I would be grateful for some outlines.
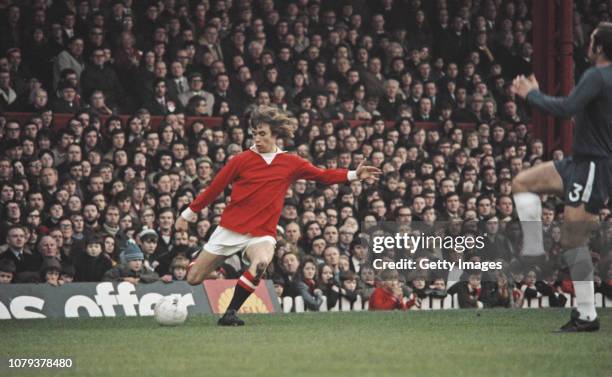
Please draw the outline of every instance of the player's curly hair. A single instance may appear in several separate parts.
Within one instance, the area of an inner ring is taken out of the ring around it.
[[[289,139],[293,138],[294,132],[294,125],[298,123],[295,118],[292,117],[287,113],[275,107],[267,106],[258,106],[251,114],[251,127],[253,129],[262,124],[269,124],[272,134],[278,137]]]

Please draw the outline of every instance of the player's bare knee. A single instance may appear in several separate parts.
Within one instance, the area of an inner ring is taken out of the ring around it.
[[[261,273],[261,272],[265,271],[269,263],[270,262],[268,262],[261,261],[256,264],[256,270]]]
[[[262,267],[265,269],[269,263],[269,262],[265,256],[256,256],[258,257],[254,257],[251,261],[252,265],[256,267],[257,269],[261,269]]]
[[[261,263],[265,269],[272,260],[274,254],[274,250],[268,250],[267,248],[261,247],[262,248],[251,249],[247,254],[252,265],[253,265],[259,268]]]
[[[273,258],[273,254],[269,253],[266,252],[264,256],[263,254],[260,260],[260,261],[266,269],[270,262],[271,264]]]

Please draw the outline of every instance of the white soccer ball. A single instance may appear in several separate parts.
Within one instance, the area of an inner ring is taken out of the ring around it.
[[[188,312],[186,305],[176,296],[165,296],[157,302],[154,308],[154,315],[155,319],[160,325],[167,326],[175,326],[183,324],[187,318]]]

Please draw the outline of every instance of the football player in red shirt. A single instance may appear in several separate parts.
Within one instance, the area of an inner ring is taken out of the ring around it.
[[[250,265],[238,281],[231,301],[226,312],[219,320],[218,324],[225,326],[241,326],[245,323],[235,315],[237,311],[256,288],[262,276],[273,257],[276,241],[276,229],[287,190],[294,181],[300,179],[308,179],[327,184],[345,183],[351,180],[378,179],[383,172],[378,168],[361,164],[354,172],[346,169],[319,169],[306,160],[296,155],[286,153],[277,147],[277,138],[293,138],[293,120],[280,110],[272,107],[261,106],[252,113],[251,122],[255,146],[233,157],[219,172],[208,187],[197,196],[187,209],[182,212],[175,225],[177,231],[186,231],[189,223],[197,220],[198,214],[202,209],[210,204],[231,184],[232,190],[230,202],[223,212],[220,223],[194,262],[190,264],[187,276],[188,283],[195,285],[199,284],[231,255],[242,251],[243,260]]]

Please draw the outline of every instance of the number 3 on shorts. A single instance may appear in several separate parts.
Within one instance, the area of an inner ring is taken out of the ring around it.
[[[578,202],[581,196],[580,194],[584,187],[584,186],[581,185],[577,183],[574,183],[573,186],[573,190],[569,193],[568,197],[571,202]]]

